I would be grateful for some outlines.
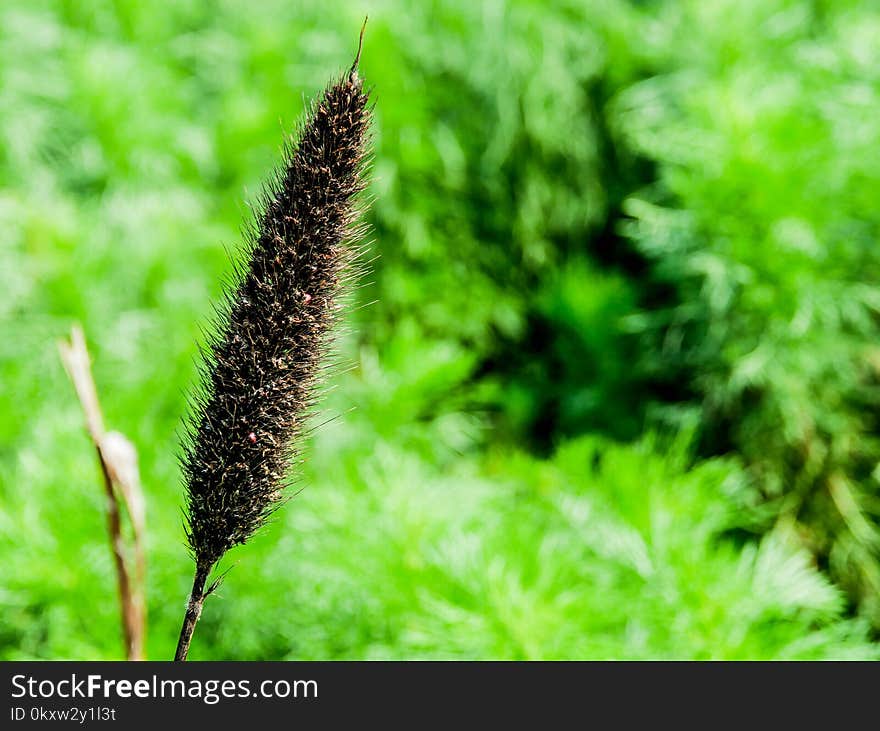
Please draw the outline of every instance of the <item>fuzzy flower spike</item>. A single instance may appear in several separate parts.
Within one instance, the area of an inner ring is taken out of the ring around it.
[[[283,164],[263,189],[258,215],[248,231],[247,258],[232,289],[225,296],[225,307],[204,354],[201,370],[203,389],[186,424],[186,441],[181,459],[186,488],[186,528],[189,547],[195,562],[195,577],[174,659],[184,661],[205,599],[217,583],[205,589],[210,572],[229,548],[247,541],[266,521],[283,499],[286,470],[298,457],[305,421],[315,401],[315,390],[328,358],[331,332],[340,312],[346,283],[357,274],[352,266],[360,251],[356,244],[361,238],[359,195],[365,186],[365,166],[371,112],[358,68],[364,29],[353,66],[312,104],[294,142],[285,146]]]

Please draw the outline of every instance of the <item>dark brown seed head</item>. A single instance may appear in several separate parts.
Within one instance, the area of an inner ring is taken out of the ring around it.
[[[340,298],[358,251],[354,244],[360,237],[358,195],[363,189],[366,148],[371,114],[356,63],[313,104],[294,144],[285,149],[284,164],[264,189],[259,216],[249,231],[248,261],[232,291],[226,295],[226,309],[205,352],[202,371],[204,388],[187,423],[187,440],[181,460],[186,483],[187,539],[198,564],[212,567],[232,545],[243,543],[262,525],[281,500],[287,469],[298,453],[298,445],[327,353],[330,331],[341,309]]]

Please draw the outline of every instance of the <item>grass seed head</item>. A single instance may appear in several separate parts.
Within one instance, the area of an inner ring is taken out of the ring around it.
[[[345,284],[356,274],[352,265],[358,254],[357,242],[361,237],[359,195],[365,186],[366,156],[371,113],[356,62],[312,104],[294,142],[285,147],[283,164],[263,189],[257,218],[248,229],[247,260],[225,297],[225,303],[202,359],[203,389],[186,424],[187,439],[181,458],[186,485],[187,539],[198,566],[213,566],[229,548],[246,541],[267,519],[282,499],[287,468],[297,457],[304,428],[327,357],[331,330],[339,315]]]

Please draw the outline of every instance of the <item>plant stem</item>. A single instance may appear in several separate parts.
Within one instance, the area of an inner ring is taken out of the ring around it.
[[[59,341],[59,349],[63,364],[71,379],[84,413],[87,429],[97,452],[105,487],[107,524],[116,572],[126,656],[130,660],[142,660],[146,621],[145,594],[145,562],[143,546],[144,526],[143,496],[137,474],[137,458],[134,446],[119,433],[106,433],[95,383],[91,371],[89,354],[82,328],[76,325],[72,328],[70,341]],[[124,502],[132,528],[135,571],[131,570],[127,557],[127,548],[122,526],[121,507]],[[120,446],[127,448],[120,451]]]
[[[203,603],[206,597],[205,586],[210,570],[210,566],[205,566],[197,563],[192,589],[189,599],[174,659],[176,661],[185,661],[187,656],[196,624],[201,614]]]
[[[113,481],[99,445],[97,446],[107,497],[107,523],[116,570],[118,588],[120,599],[123,632],[128,660],[142,660],[142,638],[140,628],[142,621],[139,610],[134,598],[125,556],[125,549],[119,509],[113,487]]]

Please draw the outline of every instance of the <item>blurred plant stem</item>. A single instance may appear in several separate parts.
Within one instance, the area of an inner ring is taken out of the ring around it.
[[[139,478],[136,451],[131,442],[118,432],[105,432],[103,420],[84,335],[80,326],[73,325],[70,341],[60,341],[58,345],[62,362],[73,384],[85,417],[87,431],[95,447],[101,468],[106,495],[107,526],[116,570],[122,617],[122,624],[127,660],[142,660],[146,629],[145,583],[146,565],[144,550],[145,504]],[[121,515],[123,502],[132,527],[132,549],[127,550]]]

